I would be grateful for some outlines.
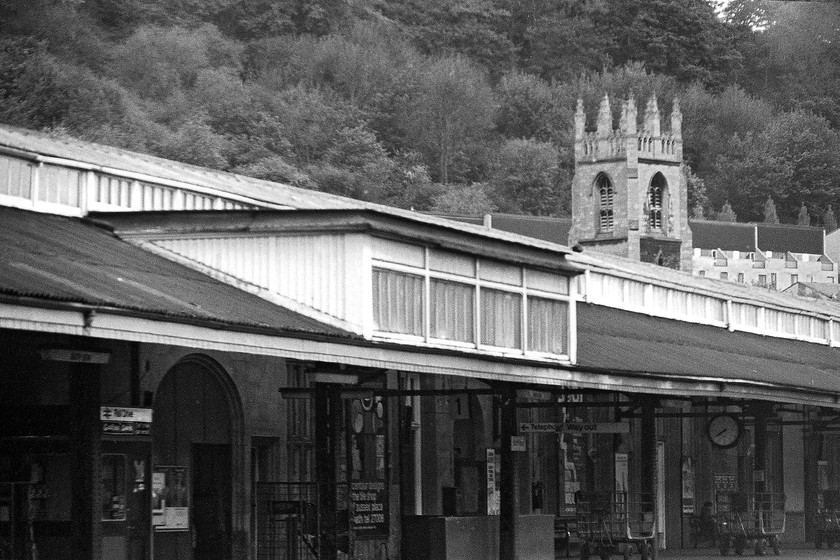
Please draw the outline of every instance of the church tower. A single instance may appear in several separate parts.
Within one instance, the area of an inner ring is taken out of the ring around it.
[[[656,97],[649,98],[639,129],[636,101],[631,97],[623,102],[619,127],[614,130],[609,96],[605,95],[600,104],[595,132],[587,132],[583,102],[579,98],[575,118],[575,174],[572,186],[572,225],[569,235],[569,245],[578,244],[588,250],[604,252],[691,272],[692,263],[692,236],[688,225],[687,182],[682,161],[682,114],[675,98],[670,118],[670,132],[663,132]]]

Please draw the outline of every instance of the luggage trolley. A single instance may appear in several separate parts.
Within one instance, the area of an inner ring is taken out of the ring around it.
[[[580,560],[587,560],[593,555],[598,555],[603,560],[607,560],[611,554],[621,554],[625,560],[632,556],[634,549],[638,550],[642,560],[648,560],[652,554],[654,543],[654,503],[653,496],[626,492],[578,492],[576,496],[577,528],[581,540],[580,551]]]
[[[824,490],[818,494],[818,506],[816,518],[815,548],[820,549],[824,543],[827,548],[832,548],[834,544],[840,542],[840,491],[834,490]]]
[[[780,535],[785,531],[785,522],[784,495],[772,493],[759,493],[749,494],[734,492],[721,492],[716,495],[716,519],[718,530],[718,539],[721,555],[726,556],[732,549],[739,557],[748,546],[754,546],[757,555],[763,555],[768,544],[776,555],[780,554]]]

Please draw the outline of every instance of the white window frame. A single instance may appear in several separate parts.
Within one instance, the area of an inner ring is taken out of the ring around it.
[[[575,297],[573,293],[572,278],[558,273],[554,273],[567,278],[567,294],[561,294],[538,289],[528,288],[528,267],[509,263],[503,263],[519,268],[522,285],[516,285],[481,279],[482,257],[471,256],[475,261],[474,276],[463,276],[451,273],[431,270],[430,265],[432,253],[430,247],[424,247],[424,264],[422,268],[379,259],[372,256],[370,274],[376,269],[392,271],[422,277],[424,286],[423,321],[423,335],[419,336],[374,329],[372,333],[374,338],[378,338],[416,344],[472,350],[487,353],[543,359],[571,361],[575,355],[576,336],[574,332],[576,325]],[[473,301],[473,342],[467,342],[433,337],[431,331],[431,280],[438,280],[457,283],[473,287],[475,291]],[[482,319],[481,315],[482,289],[490,289],[518,295],[520,299],[520,348],[511,348],[485,344],[481,340]],[[528,349],[528,308],[529,296],[563,302],[568,306],[566,354],[557,354]],[[372,319],[373,309],[372,302],[370,311]]]

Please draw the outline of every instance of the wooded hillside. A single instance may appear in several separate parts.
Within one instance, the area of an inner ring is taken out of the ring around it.
[[[68,135],[187,162],[417,210],[476,214],[491,211],[547,215],[567,214],[572,171],[572,114],[579,95],[593,116],[605,91],[618,100],[632,92],[638,101],[657,93],[663,115],[676,95],[681,103],[692,207],[696,216],[758,221],[777,216],[782,222],[837,226],[833,211],[840,202],[840,3],[734,1],[719,15],[708,0],[174,0],[6,0],[0,4],[0,122]]]

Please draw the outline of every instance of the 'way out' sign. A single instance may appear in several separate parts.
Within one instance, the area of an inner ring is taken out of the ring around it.
[[[540,422],[536,423],[526,422],[519,423],[519,432],[562,432],[585,433],[629,433],[630,426],[629,423],[616,422],[606,423],[594,423],[578,422],[562,423]]]

